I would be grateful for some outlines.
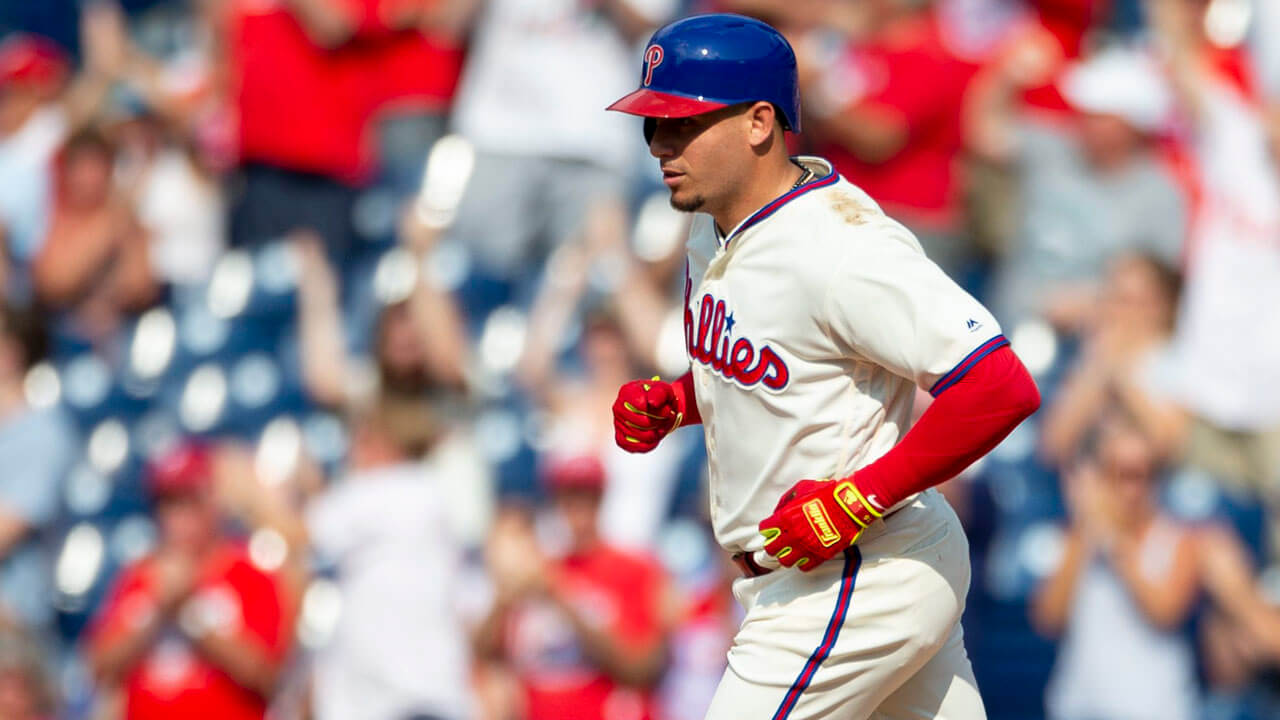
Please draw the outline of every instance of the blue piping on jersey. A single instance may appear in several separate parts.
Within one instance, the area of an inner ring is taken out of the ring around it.
[[[789,202],[811,191],[833,185],[838,181],[839,177],[834,168],[828,175],[789,191],[758,210],[737,226],[728,237],[724,238],[724,245],[726,249],[731,241],[751,226],[757,224],[776,212]]]
[[[935,397],[957,382],[980,360],[1001,347],[1009,345],[1009,341],[1002,335],[997,335],[984,343],[974,350],[949,371],[942,376],[929,390],[930,394]]]

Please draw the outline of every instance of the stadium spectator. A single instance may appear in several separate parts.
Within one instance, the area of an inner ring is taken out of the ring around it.
[[[988,161],[1007,164],[1017,172],[1020,208],[1013,243],[997,267],[992,290],[992,306],[1002,323],[1011,327],[1021,320],[1043,317],[1069,332],[1079,328],[1096,295],[1097,283],[1110,259],[1123,251],[1147,251],[1176,267],[1185,236],[1186,201],[1156,151],[1155,140],[1172,112],[1172,94],[1154,62],[1133,50],[1109,49],[1079,63],[1065,73],[1059,86],[1076,115],[1066,127],[1020,110],[1019,93],[1029,84],[1021,56],[1015,52],[982,72],[969,97],[968,143],[971,150]]]
[[[156,298],[157,288],[151,269],[147,236],[126,200],[118,193],[113,177],[116,155],[115,147],[99,130],[85,129],[70,136],[56,160],[54,205],[47,234],[32,266],[37,296],[44,306],[66,312],[66,331],[98,347],[113,337],[128,313],[144,308]]]
[[[1153,255],[1125,254],[1113,261],[1102,289],[1097,308],[1089,312],[1090,324],[1085,330],[1084,347],[1066,383],[1060,389],[1044,420],[1044,448],[1049,459],[1057,464],[1074,456],[1087,433],[1109,412],[1118,407],[1126,412],[1152,441],[1158,455],[1173,458],[1181,449],[1186,433],[1186,415],[1176,401],[1177,371],[1171,349],[1180,283],[1178,274]]]
[[[55,690],[48,676],[46,660],[36,640],[11,628],[0,629],[0,716],[9,720],[52,720],[57,707]]]
[[[1182,378],[1180,400],[1195,415],[1187,450],[1188,462],[1237,487],[1252,488],[1269,500],[1280,477],[1280,315],[1270,309],[1280,307],[1280,171],[1270,149],[1262,107],[1232,73],[1224,71],[1204,34],[1203,3],[1172,0],[1147,4],[1153,27],[1165,50],[1182,108],[1190,121],[1190,146],[1198,195],[1186,259],[1186,285],[1175,344]]]
[[[292,642],[292,614],[277,579],[255,566],[242,546],[222,533],[221,514],[215,494],[213,453],[208,447],[185,443],[161,458],[148,472],[148,486],[154,498],[159,543],[151,553],[121,571],[93,622],[86,639],[89,662],[101,685],[122,687],[125,700],[125,717],[131,720],[180,717],[195,720],[261,720],[276,689],[284,658]]]
[[[313,687],[315,713],[318,720],[339,720],[357,717],[373,720],[459,720],[470,717],[468,639],[455,605],[462,548],[454,528],[456,519],[441,487],[455,479],[428,471],[420,462],[444,428],[423,402],[385,397],[351,417],[350,471],[308,505],[305,523],[312,548],[324,563],[335,565],[343,609],[331,641],[316,654]]]
[[[240,166],[232,205],[231,232],[234,244],[257,244],[302,228],[320,234],[331,257],[338,259],[355,246],[357,228],[352,220],[360,190],[376,179],[379,169],[378,136],[387,150],[390,187],[401,195],[416,186],[428,148],[443,130],[440,114],[452,98],[462,61],[456,38],[469,0],[269,0],[236,0],[227,4],[222,22],[229,55],[229,92],[238,130]],[[388,116],[379,134],[379,113]]]
[[[1071,112],[1057,85],[1063,70],[1081,57],[1087,39],[1106,19],[1109,0],[944,0],[939,7],[948,41],[983,68],[1004,67],[1017,73],[1017,103],[1027,115],[1052,121]],[[1005,164],[968,152],[963,160],[962,189],[967,235],[986,261],[1003,256],[1015,241],[1018,230],[1018,176]],[[963,120],[965,134],[970,120]]]
[[[1102,717],[1196,719],[1199,701],[1192,645],[1183,631],[1199,589],[1195,539],[1190,529],[1160,510],[1156,494],[1161,460],[1140,429],[1117,413],[1100,424],[1096,452],[1088,454],[1065,478],[1071,522],[1060,563],[1034,596],[1031,609],[1034,626],[1048,635],[1063,635],[1046,696],[1047,715],[1054,720],[1085,720]]]
[[[1280,663],[1280,613],[1258,581],[1256,563],[1245,546],[1230,528],[1215,525],[1204,528],[1197,533],[1197,558],[1207,597],[1212,603],[1202,625],[1202,637],[1204,665],[1210,689],[1220,694],[1239,692],[1262,671]]]
[[[477,631],[477,650],[485,659],[506,661],[519,681],[521,706],[515,714],[528,720],[604,720],[612,717],[653,718],[656,711],[655,688],[666,666],[668,637],[675,606],[661,567],[646,557],[618,550],[603,541],[597,529],[605,472],[600,462],[592,456],[567,456],[550,460],[544,476],[563,535],[563,553],[549,556],[545,544],[539,543],[529,518],[508,510],[495,525],[487,558],[496,593],[493,609]]]
[[[391,298],[382,308],[374,328],[373,350],[374,374],[370,383],[351,382],[358,369],[346,346],[340,310],[338,279],[328,264],[317,236],[303,231],[292,236],[300,265],[298,319],[304,351],[301,355],[303,377],[309,394],[316,402],[331,407],[342,407],[351,401],[365,401],[380,391],[422,396],[450,388],[466,388],[468,347],[458,309],[451,296],[435,288],[426,275],[412,268],[414,283],[403,297]]]
[[[0,46],[0,177],[10,189],[0,201],[0,218],[3,222],[8,255],[19,262],[28,263],[43,239],[50,201],[49,165],[66,132],[66,118],[55,102],[69,66],[65,53],[50,41],[39,37],[11,35]]]
[[[606,469],[610,482],[604,487],[600,523],[604,540],[617,547],[647,552],[654,548],[669,506],[684,448],[680,443],[668,443],[641,457],[620,450],[614,441],[614,428],[598,408],[612,404],[618,383],[636,375],[637,369],[621,317],[606,310],[595,310],[585,318],[578,353],[578,373],[522,377],[532,397],[547,414],[544,428],[547,444],[561,453],[579,453],[598,457]]]
[[[51,574],[45,532],[57,518],[59,498],[78,440],[60,408],[33,408],[28,402],[23,385],[30,367],[42,359],[47,341],[36,316],[6,307],[0,311],[0,465],[6,469],[0,476],[0,617],[34,631],[47,631],[54,618],[47,599],[51,594]]]
[[[376,169],[376,153],[370,128],[378,102],[377,83],[369,80],[370,66],[352,41],[362,32],[377,31],[376,25],[365,25],[361,4],[323,0],[303,0],[299,2],[238,0],[226,3],[220,23],[228,56],[228,93],[236,118],[240,166],[232,199],[231,232],[233,244],[253,246],[304,228],[320,236],[333,259],[343,258],[356,241],[353,214],[359,190],[372,179]]]
[[[403,404],[421,403],[451,417],[424,460],[433,473],[453,478],[438,489],[445,495],[463,543],[470,547],[481,544],[492,512],[492,480],[490,470],[481,458],[471,431],[467,401],[469,347],[453,297],[434,288],[426,276],[418,273],[407,297],[393,298],[381,308],[374,328],[372,372],[361,372],[362,361],[347,351],[339,308],[337,280],[317,239],[305,233],[295,234],[295,248],[300,259],[298,319],[302,349],[300,357],[304,385],[313,402],[354,416],[383,400]]]
[[[1111,11],[1119,4],[1117,0],[1030,0],[1026,3],[1031,15],[1021,26],[1013,30],[1009,47],[1024,50],[1039,45],[1038,58],[1022,57],[1031,63],[1024,69],[1032,71],[1023,77],[1026,83],[1022,90],[1022,100],[1028,108],[1035,108],[1048,114],[1070,112],[1072,106],[1064,97],[1059,82],[1063,72],[1086,55],[1091,34],[1103,27]]]
[[[171,285],[194,286],[208,279],[225,245],[225,215],[220,184],[209,168],[204,166],[192,147],[167,120],[147,107],[131,109],[127,116],[114,123],[111,130],[118,146],[116,175],[124,196],[130,203],[139,224],[148,237],[148,260],[157,281]]]
[[[432,144],[447,131],[448,115],[463,66],[461,26],[473,0],[374,0],[373,10],[390,32],[390,37],[368,50],[367,77],[385,84],[378,92],[377,129],[381,175],[395,194],[406,195],[419,189],[427,156]]]
[[[674,0],[605,0],[586,4],[572,0],[547,0],[536,4],[514,0],[488,0],[479,6],[469,53],[455,105],[454,126],[476,149],[474,168],[448,237],[470,250],[482,272],[510,282],[540,266],[549,249],[570,242],[584,242],[584,228],[605,219],[601,232],[622,238],[626,223],[621,208],[625,179],[640,151],[640,127],[622,116],[598,111],[633,86],[636,66],[632,47],[675,10]]]
[[[661,686],[662,717],[668,720],[699,720],[704,718],[727,666],[727,655],[745,613],[732,594],[732,583],[741,577],[741,572],[726,554],[716,552],[714,541],[709,541],[713,555],[709,577],[688,590],[689,599],[683,608],[670,640],[670,667]]]
[[[122,21],[117,9],[103,3],[86,7],[81,20],[81,30],[84,68],[72,78],[71,57],[53,41],[38,35],[13,33],[0,42],[0,182],[6,189],[0,200],[0,226],[11,277],[2,277],[5,295],[12,301],[30,302],[32,289],[26,273],[44,241],[54,202],[53,158],[71,130],[88,122],[100,108],[113,79],[118,76],[124,61],[120,40]]]
[[[1280,38],[1280,7],[1264,0],[1257,0],[1251,4],[1256,16],[1256,23],[1252,26],[1249,40],[1252,51],[1253,67],[1269,99],[1273,102],[1280,101]]]

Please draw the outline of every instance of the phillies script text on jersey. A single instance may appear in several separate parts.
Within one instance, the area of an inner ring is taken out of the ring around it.
[[[747,388],[761,384],[772,390],[784,390],[790,379],[790,373],[786,364],[770,346],[764,345],[757,351],[751,340],[745,337],[732,338],[732,330],[736,322],[723,300],[717,300],[710,294],[704,294],[699,304],[699,315],[696,325],[688,301],[692,283],[687,277],[684,317],[684,331],[689,357]]]

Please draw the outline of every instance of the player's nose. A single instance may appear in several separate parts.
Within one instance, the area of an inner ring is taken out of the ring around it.
[[[673,137],[666,123],[654,122],[650,127],[646,127],[646,136],[650,153],[654,158],[663,159],[670,158],[676,156],[676,145],[673,141]]]

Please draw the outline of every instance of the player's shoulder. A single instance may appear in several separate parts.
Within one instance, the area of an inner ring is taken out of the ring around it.
[[[807,235],[816,241],[831,243],[842,249],[871,250],[878,246],[922,252],[920,243],[909,229],[887,214],[869,194],[837,173],[827,160],[814,157],[796,158],[816,174],[826,172],[819,178],[828,179],[827,185],[810,194],[796,209],[794,222],[808,224],[813,231]]]

